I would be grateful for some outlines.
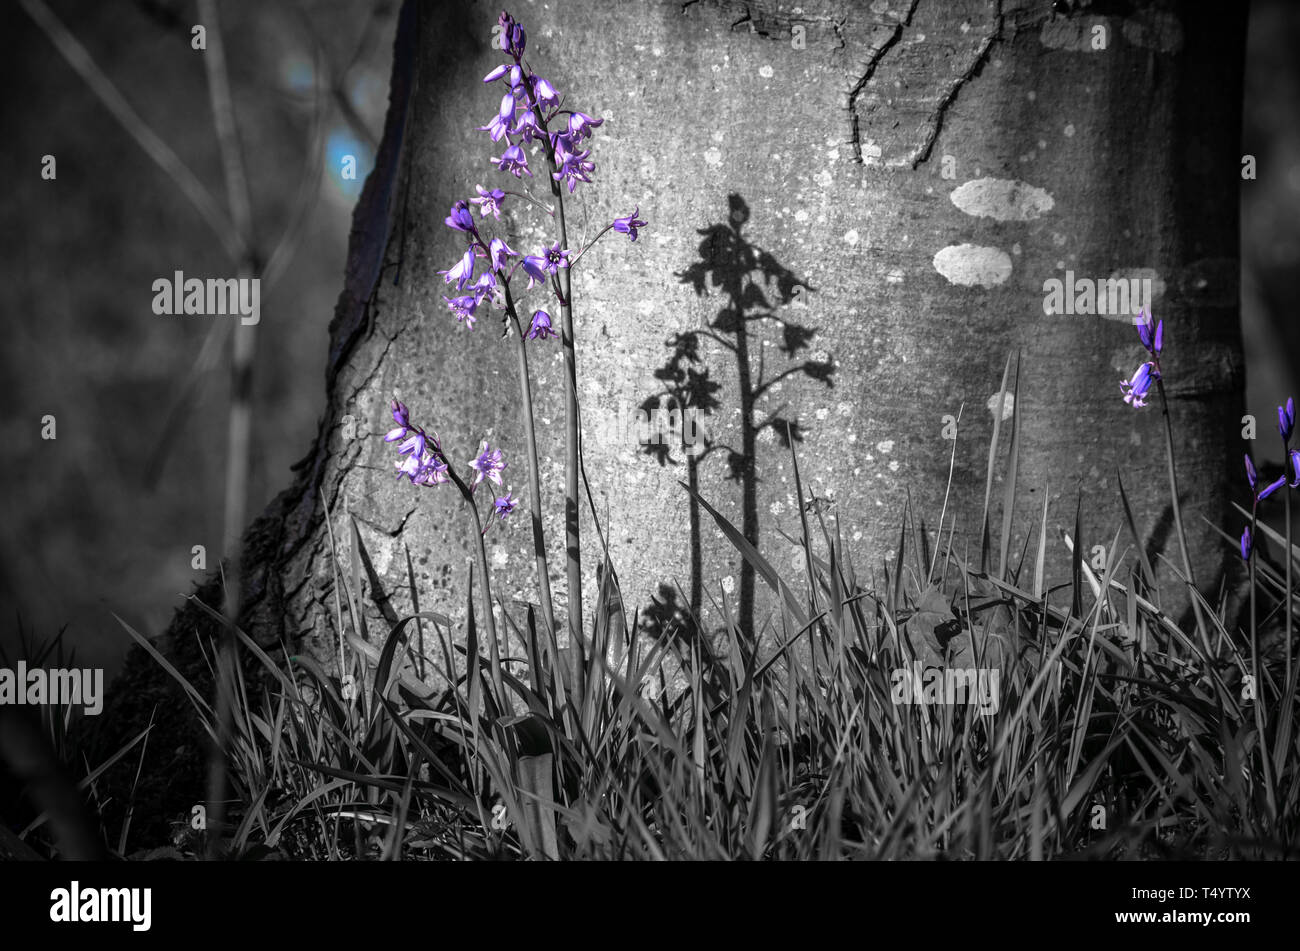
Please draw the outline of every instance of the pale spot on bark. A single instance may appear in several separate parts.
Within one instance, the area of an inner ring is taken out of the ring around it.
[[[851,229],[843,235],[844,242],[850,246],[855,246],[859,243],[860,237],[858,231],[855,229]]]
[[[954,189],[949,198],[956,207],[971,216],[992,218],[1000,221],[1015,220],[1020,221],[1037,219],[1055,206],[1054,198],[1045,190],[1022,181],[987,177],[969,181]]]
[[[1006,282],[1012,271],[1010,256],[999,248],[966,244],[944,247],[934,256],[933,263],[936,270],[952,284],[967,286],[992,286]]]
[[[1134,45],[1166,53],[1173,53],[1182,49],[1184,42],[1183,29],[1177,17],[1167,12],[1152,10],[1145,10],[1123,21],[1122,30],[1124,38]]]
[[[1113,40],[1113,33],[1106,18],[1098,16],[1072,17],[1054,16],[1045,20],[1039,36],[1040,42],[1047,48],[1077,52],[1104,52],[1093,47],[1094,28],[1101,26],[1104,30],[1108,46]]]
[[[1109,279],[1120,280],[1150,280],[1152,303],[1164,296],[1168,284],[1155,269],[1143,267],[1129,267],[1115,270],[1109,275]]]
[[[986,404],[991,414],[997,415],[998,411],[998,407],[999,397],[1002,397],[1001,416],[1001,420],[1010,419],[1014,412],[1014,394],[1010,392],[1003,393],[999,392],[994,392],[988,399]]]

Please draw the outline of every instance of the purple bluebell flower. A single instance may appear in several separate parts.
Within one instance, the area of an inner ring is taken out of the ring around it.
[[[1295,417],[1294,398],[1288,398],[1286,405],[1278,407],[1278,430],[1284,442],[1288,444],[1294,429]]]
[[[1293,488],[1300,488],[1300,450],[1291,450],[1289,456],[1292,472],[1292,480],[1288,484]]]
[[[574,112],[569,115],[568,130],[570,141],[576,145],[592,135],[591,129],[603,125],[604,119],[596,119],[582,112]]]
[[[547,276],[545,270],[545,257],[530,255],[524,258],[521,266],[529,279],[528,290],[539,283],[545,283]]]
[[[418,458],[424,455],[426,448],[426,438],[423,432],[418,430],[413,433],[403,442],[399,445],[397,450],[399,455],[410,455]]]
[[[530,329],[527,335],[527,339],[545,339],[558,336],[553,329],[550,315],[544,310],[539,309],[534,312],[532,316]]]
[[[490,270],[485,270],[478,279],[467,287],[477,298],[481,304],[485,299],[495,303],[499,303],[497,292],[497,282],[495,273]]]
[[[591,153],[589,149],[576,152],[570,150],[566,145],[563,136],[558,136],[555,151],[555,157],[559,167],[552,177],[557,181],[567,183],[569,193],[573,192],[579,182],[591,183],[590,174],[595,170],[595,164],[587,160]]]
[[[631,215],[615,219],[611,227],[616,232],[628,234],[632,242],[635,242],[637,238],[637,232],[638,228],[647,227],[647,222],[638,218],[639,212],[639,204]]]
[[[471,330],[474,326],[476,319],[475,312],[481,301],[481,297],[477,294],[473,294],[451,298],[443,297],[459,322],[466,322]]]
[[[1286,483],[1285,475],[1262,489],[1258,489],[1258,476],[1257,471],[1249,454],[1245,454],[1244,458],[1246,471],[1249,484],[1256,503],[1265,499]]]
[[[501,12],[498,22],[501,27],[501,39],[503,50],[517,60],[522,57],[526,46],[526,36],[523,27],[512,17],[507,12]]]
[[[1257,500],[1262,501],[1286,484],[1286,480],[1285,476],[1281,476],[1262,490],[1260,492]]]
[[[517,99],[521,99],[524,93],[523,80],[523,74],[520,66],[506,63],[499,66],[490,71],[483,79],[483,83],[491,83],[507,76],[507,81],[511,94]]]
[[[405,439],[398,447],[399,458],[395,463],[398,478],[406,478],[416,485],[436,485],[450,480],[447,471],[448,467],[439,442],[436,436],[429,436],[420,427],[412,425],[406,406],[395,399],[390,403],[394,420],[399,424],[398,428],[389,432],[384,439],[389,442]]]
[[[1154,356],[1159,356],[1162,350],[1163,336],[1163,320],[1153,327],[1151,316],[1145,311],[1140,312],[1135,322],[1143,346]]]
[[[417,473],[411,480],[414,485],[421,485],[434,486],[451,481],[447,473],[448,466],[439,454],[429,453],[422,461],[421,467]]]
[[[499,171],[508,171],[519,179],[524,172],[532,178],[532,174],[527,165],[527,156],[519,145],[513,145],[503,151],[500,157],[489,159],[496,164]]]
[[[499,237],[492,239],[489,248],[489,255],[491,266],[494,270],[499,271],[504,269],[509,257],[517,256],[517,252],[510,249],[504,240]]]
[[[1130,380],[1124,380],[1119,383],[1125,393],[1124,401],[1136,408],[1146,405],[1146,398],[1153,382],[1159,378],[1159,373],[1151,362],[1146,362],[1141,365]]]
[[[554,245],[544,249],[543,254],[539,255],[529,255],[524,258],[522,266],[529,279],[529,289],[536,283],[545,282],[547,274],[557,274],[559,267],[569,267],[568,256],[571,252],[567,250],[560,251],[558,240]]]
[[[505,192],[499,189],[486,190],[480,185],[475,185],[479,197],[471,198],[470,202],[479,206],[480,217],[484,218],[491,213],[495,219],[499,220],[501,204],[505,197]]]
[[[395,467],[398,472],[398,479],[405,477],[413,481],[421,473],[421,462],[419,456],[411,455],[403,459],[395,462]]]
[[[465,284],[473,277],[474,257],[472,250],[467,248],[463,256],[456,265],[445,271],[441,270],[436,273],[444,276],[445,282],[449,284],[456,280],[458,290],[463,289]]]
[[[536,116],[531,108],[521,113],[514,126],[510,131],[511,135],[520,136],[522,142],[542,141],[543,137],[543,131],[537,121]]]
[[[559,104],[560,98],[558,93],[548,81],[535,75],[530,75],[528,81],[539,106],[545,110],[555,109]]]
[[[397,428],[388,431],[384,438],[386,442],[392,442],[406,437],[410,427],[407,406],[394,398],[389,404],[394,421],[398,424]]]
[[[497,485],[502,486],[501,471],[507,467],[500,450],[492,450],[489,443],[485,441],[481,444],[478,456],[469,462],[469,467],[475,471],[470,484],[471,489],[475,487],[485,478]]]
[[[558,241],[545,250],[543,255],[545,264],[544,270],[551,274],[557,274],[559,267],[569,267],[569,260],[570,250],[561,250]]]
[[[1253,538],[1249,527],[1248,526],[1243,529],[1240,541],[1240,550],[1242,559],[1247,561],[1250,559],[1253,549]]]
[[[502,98],[498,113],[486,126],[478,127],[478,131],[488,131],[493,142],[499,141],[511,131],[510,126],[514,117],[516,102],[515,98],[511,93],[507,93]]]
[[[467,203],[463,200],[458,200],[452,205],[450,213],[445,220],[447,226],[455,230],[474,234],[475,228],[473,218]]]
[[[511,491],[508,487],[505,496],[497,497],[494,501],[495,512],[499,515],[501,521],[505,520],[507,516],[515,510],[519,500],[513,496]]]

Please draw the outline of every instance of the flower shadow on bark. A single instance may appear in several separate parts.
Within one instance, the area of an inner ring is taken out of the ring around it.
[[[834,360],[800,355],[811,347],[819,329],[789,317],[805,308],[804,294],[815,290],[767,251],[747,241],[742,231],[750,216],[750,207],[738,193],[728,195],[728,220],[699,229],[698,259],[676,275],[681,283],[690,284],[699,297],[712,296],[711,288],[721,293],[725,302],[707,325],[697,330],[677,333],[665,342],[670,356],[653,374],[663,387],[640,401],[642,419],[662,420],[664,410],[681,425],[670,424],[671,442],[660,430],[641,442],[640,450],[663,466],[680,464],[673,450],[683,452],[691,493],[700,492],[700,468],[717,455],[741,493],[741,532],[752,545],[759,546],[758,486],[761,478],[758,451],[761,435],[768,429],[785,452],[804,439],[805,429],[783,403],[769,411],[761,404],[778,382],[801,377],[833,387]],[[693,495],[689,503],[690,569],[689,603],[683,605],[677,589],[665,583],[642,617],[642,632],[656,638],[673,625],[686,637],[694,637],[703,602],[703,555],[699,505]],[[723,408],[719,398],[723,369],[708,365],[703,352],[709,342],[720,346],[733,363],[740,410],[738,446],[713,438],[703,422]],[[742,559],[738,600],[733,617],[745,636],[755,639],[755,571]],[[780,368],[769,367],[766,354],[773,347],[784,356]]]

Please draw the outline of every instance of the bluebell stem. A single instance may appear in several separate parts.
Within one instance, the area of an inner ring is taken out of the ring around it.
[[[1287,692],[1286,708],[1290,707],[1295,695],[1296,684],[1293,678],[1293,613],[1292,608],[1293,568],[1291,498],[1289,493],[1284,493],[1284,531],[1285,593],[1283,598],[1285,619],[1285,681]],[[1289,463],[1293,479],[1288,483],[1291,488],[1300,488],[1300,451],[1288,449],[1294,431],[1295,417],[1294,399],[1289,397],[1284,404],[1277,407],[1278,431],[1283,443],[1283,480]],[[1282,744],[1284,737],[1280,734],[1277,741]]]
[[[1170,500],[1186,578],[1203,650],[1207,659],[1213,655],[1207,627],[1195,589],[1195,576],[1191,562],[1181,510],[1174,451],[1173,432],[1168,397],[1165,390],[1161,362],[1163,347],[1163,320],[1153,325],[1152,316],[1144,310],[1138,316],[1135,323],[1139,338],[1150,359],[1141,365],[1131,379],[1121,382],[1121,389],[1125,392],[1124,401],[1136,408],[1143,407],[1152,384],[1156,386],[1162,405],[1165,433],[1167,470],[1170,489]]]

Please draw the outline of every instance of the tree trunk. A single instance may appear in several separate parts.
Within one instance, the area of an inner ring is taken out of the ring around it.
[[[1032,565],[1044,492],[1055,567],[1066,564],[1055,530],[1070,532],[1081,504],[1084,546],[1108,545],[1125,522],[1115,479],[1121,473],[1152,563],[1182,565],[1172,528],[1160,404],[1129,408],[1118,386],[1144,359],[1130,314],[1089,315],[1079,281],[1150,277],[1155,315],[1165,321],[1164,381],[1171,400],[1182,505],[1197,582],[1213,593],[1229,549],[1207,524],[1222,525],[1239,464],[1243,382],[1237,292],[1239,141],[1244,12],[1234,5],[957,0],[649,3],[565,2],[522,9],[531,65],[563,93],[566,107],[608,118],[591,142],[598,171],[570,207],[571,233],[589,235],[637,205],[649,224],[635,245],[611,233],[573,271],[585,467],[627,605],[652,618],[693,606],[712,628],[722,590],[746,625],[763,626],[765,593],[679,483],[690,484],[795,580],[800,502],[819,496],[864,576],[891,557],[908,500],[935,544],[953,450],[951,417],[959,417],[947,526],[977,562],[988,453],[1003,371],[1011,356],[1020,462],[1008,560]],[[366,607],[375,619],[409,614],[408,553],[422,609],[463,614],[471,556],[461,504],[450,487],[418,488],[395,480],[387,402],[396,393],[462,465],[485,437],[505,451],[516,494],[527,488],[513,345],[489,316],[471,332],[446,311],[442,278],[464,245],[442,222],[452,201],[514,182],[486,161],[499,151],[482,131],[500,95],[479,80],[503,58],[491,45],[496,5],[407,2],[399,27],[389,116],[379,158],[356,211],[346,286],[331,327],[326,412],[315,443],[292,483],[248,533],[245,623],[265,642],[303,643],[327,659],[336,653],[334,577],[349,575],[354,523],[365,551]],[[529,341],[541,423],[542,480],[553,589],[564,600],[562,364],[558,341]],[[521,517],[488,534],[497,595],[536,602],[531,533]],[[661,400],[691,408],[705,438],[693,456],[676,429],[664,443],[644,442],[633,415]],[[518,200],[501,217],[514,249],[531,254],[555,239],[537,212]],[[1070,275],[1075,313],[1045,314],[1051,281]],[[588,510],[584,512],[584,564],[602,560]],[[997,568],[1003,489],[998,483],[991,518]],[[794,439],[806,500],[796,498],[788,439]],[[333,562],[325,514],[330,513],[340,563]]]

